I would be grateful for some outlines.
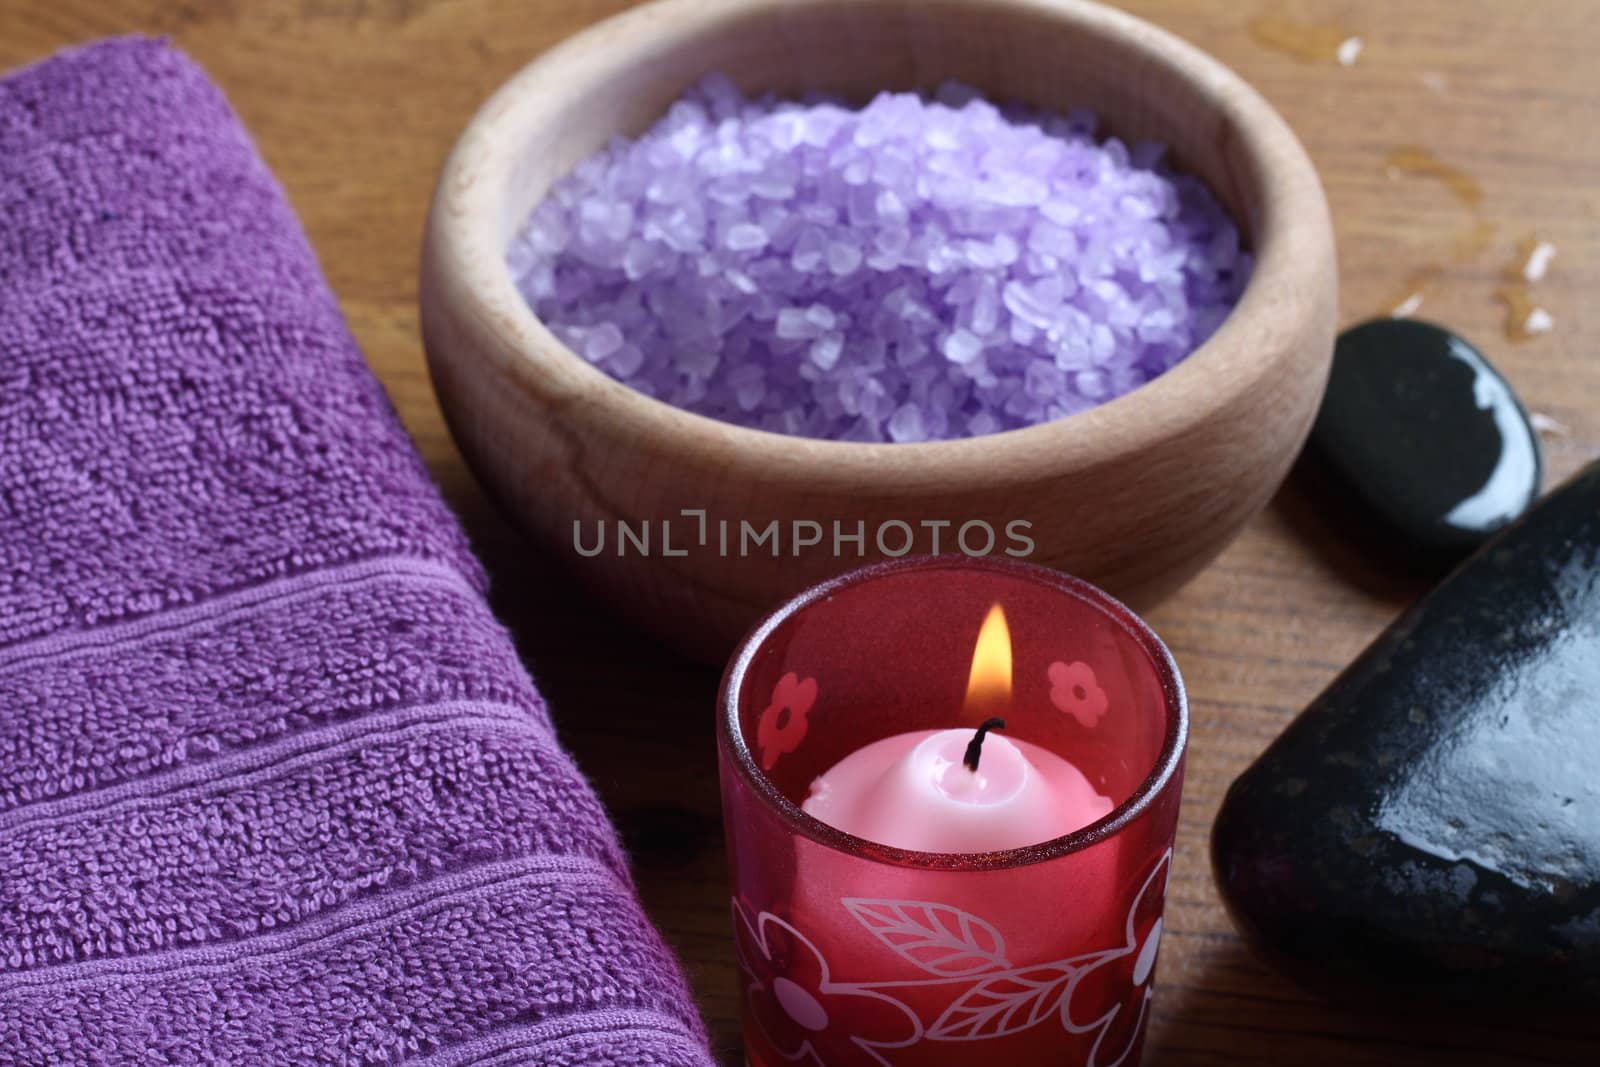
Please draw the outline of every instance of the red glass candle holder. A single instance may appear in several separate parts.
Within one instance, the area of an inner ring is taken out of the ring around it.
[[[766,618],[740,647],[725,673],[719,707],[720,766],[747,1057],[753,1067],[874,1065],[1069,1064],[1103,1067],[1139,1062],[1178,812],[1187,729],[1187,703],[1178,672],[1161,640],[1127,608],[1095,588],[1058,572],[1016,562],[939,557],[876,564],[807,591]],[[1011,851],[952,854],[907,851],[855,837],[811,817],[800,807],[814,779],[861,746],[905,731],[977,726],[963,706],[976,636],[990,606],[998,602],[1010,620],[1014,678],[1005,736],[1030,741],[1071,760],[1116,807],[1104,818],[1067,835]]]

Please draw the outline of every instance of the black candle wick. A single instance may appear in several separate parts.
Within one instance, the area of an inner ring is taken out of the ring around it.
[[[984,738],[988,731],[1006,729],[1006,723],[1002,718],[992,717],[985,721],[978,727],[974,736],[966,748],[963,760],[964,765],[972,772],[978,772]]]

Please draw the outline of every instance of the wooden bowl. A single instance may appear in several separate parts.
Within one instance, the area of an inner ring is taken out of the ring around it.
[[[1218,62],[1167,32],[1106,6],[1071,0],[660,0],[601,22],[537,58],[480,109],[445,162],[428,220],[421,279],[422,326],[432,376],[454,436],[482,481],[523,526],[609,601],[669,643],[709,659],[721,658],[759,616],[805,586],[878,556],[874,533],[888,519],[910,523],[924,552],[939,521],[946,552],[963,522],[984,521],[998,533],[995,552],[1022,547],[1003,532],[1011,521],[1031,522],[1032,560],[1077,574],[1141,608],[1172,592],[1213,558],[1274,493],[1305,438],[1323,391],[1336,327],[1336,262],[1327,205],[1314,168],[1291,130],[1258,93]],[[1057,421],[980,438],[916,444],[858,444],[795,438],[729,425],[644,397],[588,364],[551,335],[516,291],[504,257],[510,240],[551,185],[615,134],[640,134],[700,75],[719,69],[746,91],[824,89],[863,101],[879,90],[929,88],[950,78],[1041,108],[1093,107],[1111,134],[1169,143],[1180,166],[1204,178],[1237,219],[1258,263],[1240,303],[1210,340],[1174,369],[1119,399]],[[781,521],[782,555],[739,554],[739,522]],[[822,523],[824,543],[792,554],[793,521]],[[649,553],[618,540],[616,521],[649,524]],[[605,553],[588,558],[574,549],[577,523],[589,548],[602,521],[608,530]],[[865,556],[848,540],[833,552],[833,522],[852,535],[865,522]],[[726,556],[718,548],[720,520],[734,533]],[[699,545],[700,519],[684,509],[704,510],[708,544]],[[905,536],[892,527],[886,545],[893,552]],[[983,547],[982,527],[973,527],[969,547]]]

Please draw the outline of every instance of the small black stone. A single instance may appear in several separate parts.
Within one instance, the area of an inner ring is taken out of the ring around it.
[[[1498,536],[1378,638],[1232,786],[1213,829],[1215,875],[1237,924],[1260,949],[1309,986],[1366,1000],[1407,996],[1438,1001],[1534,1001],[1544,1006],[1600,1006],[1600,463],[1595,463]]]
[[[1311,435],[1310,451],[1385,526],[1400,534],[1414,551],[1449,561],[1460,558],[1526,511],[1538,495],[1542,466],[1537,436],[1512,389],[1475,347],[1436,325],[1409,319],[1382,319],[1355,326],[1339,336],[1326,394]]]

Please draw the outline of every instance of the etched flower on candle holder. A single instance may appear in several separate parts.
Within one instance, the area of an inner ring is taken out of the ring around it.
[[[1010,1067],[1038,1064],[1113,1067],[1137,1063],[1150,1001],[1181,786],[1188,714],[1179,674],[1161,641],[1129,610],[1094,588],[1060,573],[1021,563],[943,557],[876,564],[806,592],[768,617],[746,640],[727,669],[721,694],[719,743],[747,1055],[752,1066],[945,1067],[1002,1055]]]

